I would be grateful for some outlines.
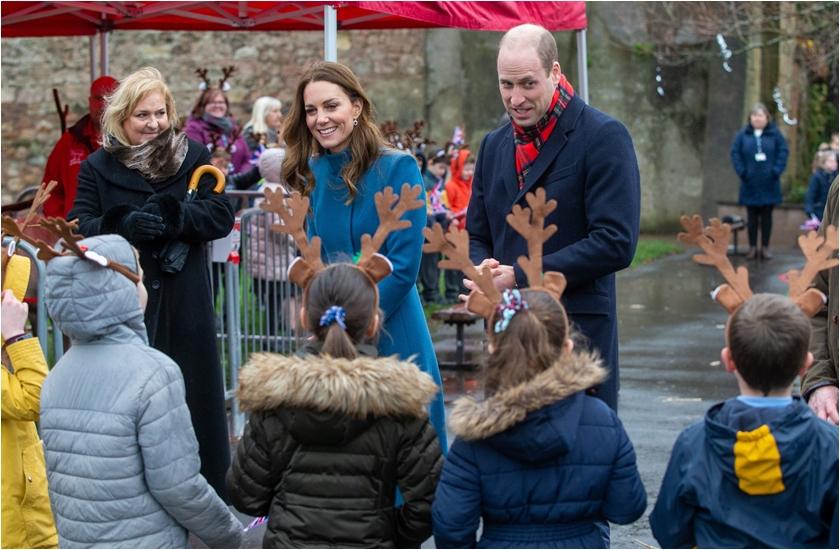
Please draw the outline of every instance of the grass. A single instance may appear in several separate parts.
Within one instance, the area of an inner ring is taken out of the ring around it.
[[[658,237],[642,236],[639,240],[635,255],[630,266],[632,268],[641,265],[650,263],[660,258],[668,256],[677,253],[681,252],[685,249],[674,239],[667,239]]]

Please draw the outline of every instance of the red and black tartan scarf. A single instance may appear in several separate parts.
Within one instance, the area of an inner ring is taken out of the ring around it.
[[[553,98],[548,110],[534,126],[526,128],[520,126],[511,120],[514,131],[516,175],[520,191],[524,187],[526,174],[535,161],[543,145],[549,138],[560,116],[571,100],[574,95],[574,89],[562,73],[559,82],[554,92]]]

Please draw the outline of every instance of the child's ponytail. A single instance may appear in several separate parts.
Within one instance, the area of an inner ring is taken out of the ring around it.
[[[320,321],[320,327],[326,327],[326,332],[323,339],[322,352],[335,358],[340,358],[353,359],[357,357],[357,352],[353,343],[350,339],[346,331],[345,319],[346,315],[344,309],[340,306],[332,306],[325,312]]]

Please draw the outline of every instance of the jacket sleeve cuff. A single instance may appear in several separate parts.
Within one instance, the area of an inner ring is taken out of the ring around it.
[[[131,212],[138,210],[139,209],[133,205],[116,205],[110,209],[103,215],[100,227],[101,233],[106,234],[118,234],[121,221]]]
[[[814,391],[822,387],[836,385],[836,383],[833,383],[827,380],[822,381],[818,382],[808,388],[806,391],[802,392],[802,396],[806,402],[808,402]]]
[[[527,276],[517,262],[513,266],[515,281],[515,288],[525,288],[529,286],[528,283]]]
[[[15,370],[25,367],[39,372],[45,375],[47,374],[47,366],[38,338],[32,337],[18,341],[5,347],[11,363]]]

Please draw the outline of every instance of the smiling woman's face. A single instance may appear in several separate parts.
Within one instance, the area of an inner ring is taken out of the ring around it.
[[[353,102],[340,86],[330,82],[322,81],[312,81],[305,87],[303,96],[307,127],[321,146],[334,153],[340,152],[348,146],[353,129],[353,119],[358,117],[361,111],[361,103],[357,100]]]
[[[123,129],[131,145],[139,145],[152,140],[170,127],[166,106],[163,96],[160,92],[151,92],[142,98],[137,104],[127,119],[123,122]]]

